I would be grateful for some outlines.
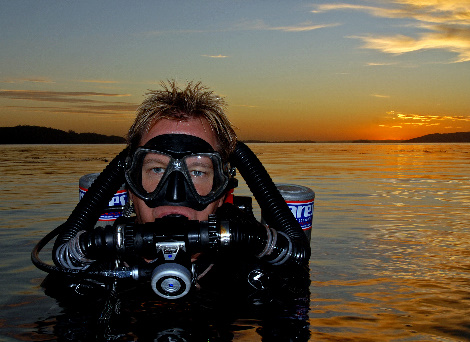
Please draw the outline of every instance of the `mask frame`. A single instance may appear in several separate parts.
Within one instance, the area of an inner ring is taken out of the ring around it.
[[[219,153],[213,149],[209,143],[199,137],[183,134],[165,134],[154,137],[143,146],[138,148],[126,158],[125,176],[127,183],[134,194],[145,202],[147,206],[154,208],[158,206],[179,206],[188,207],[200,211],[219,198],[225,193],[228,187],[231,175],[229,162],[223,162]],[[212,189],[207,195],[200,195],[195,187],[185,161],[187,159],[196,156],[209,157],[213,165],[214,175]],[[155,189],[151,191],[147,191],[142,184],[142,169],[144,158],[150,153],[166,156],[170,159],[168,165]]]

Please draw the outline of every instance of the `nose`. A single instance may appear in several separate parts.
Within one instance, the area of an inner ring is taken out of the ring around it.
[[[175,171],[170,174],[168,180],[168,184],[165,196],[167,201],[172,202],[180,202],[185,201],[186,197],[185,184],[184,176],[181,172]]]

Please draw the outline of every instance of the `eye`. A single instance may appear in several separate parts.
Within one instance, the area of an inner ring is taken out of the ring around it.
[[[169,157],[167,156],[155,153],[148,153],[145,157],[142,166],[143,173],[150,175],[160,175],[164,173],[168,165],[169,161]]]
[[[191,170],[190,173],[192,177],[202,177],[206,175],[207,173],[201,170]]]
[[[141,178],[142,186],[147,192],[151,192],[155,190],[164,174],[167,169],[170,158],[165,155],[157,153],[148,153],[145,157],[142,163],[142,171]]]
[[[165,172],[165,168],[161,167],[154,167],[150,169],[150,173],[151,172],[155,174],[163,174]]]

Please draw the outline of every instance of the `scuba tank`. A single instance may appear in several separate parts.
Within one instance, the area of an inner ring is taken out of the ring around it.
[[[287,204],[292,213],[299,223],[309,242],[310,242],[313,223],[313,218],[315,194],[313,190],[307,187],[295,184],[280,183],[282,184],[276,184],[277,188]],[[262,223],[266,222],[262,216]]]
[[[194,278],[189,269],[191,253],[207,251],[216,255],[220,252],[241,251],[252,254],[274,266],[285,267],[296,266],[307,267],[310,256],[310,247],[309,240],[278,189],[257,157],[245,144],[238,142],[235,150],[230,159],[231,164],[238,169],[261,208],[266,225],[262,224],[239,208],[229,208],[223,216],[211,215],[208,221],[192,221],[179,217],[156,219],[155,222],[140,225],[128,220],[116,220],[114,224],[95,228],[103,212],[109,212],[110,201],[116,193],[120,200],[110,202],[121,205],[122,184],[125,183],[124,170],[128,149],[123,149],[96,178],[90,186],[81,183],[87,190],[65,223],[55,229],[38,242],[31,254],[32,261],[36,267],[46,272],[90,278],[123,278],[150,281],[153,291],[162,297],[171,299],[180,298],[188,293]],[[96,270],[89,266],[101,257],[116,255],[116,259],[137,254],[154,259],[152,262],[141,263],[131,267],[124,264],[116,265],[113,269]],[[46,263],[39,258],[39,251],[56,236],[53,251],[54,266]],[[313,214],[313,197],[310,193],[308,200]],[[228,209],[226,204],[219,209]]]

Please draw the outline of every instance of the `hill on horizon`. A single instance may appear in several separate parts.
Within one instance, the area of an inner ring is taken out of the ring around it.
[[[433,142],[437,143],[454,142],[470,142],[470,132],[456,132],[454,133],[439,133],[429,134],[419,137],[406,140],[404,141],[408,142]]]
[[[0,127],[0,144],[123,144],[127,142],[123,137],[102,135],[95,133],[77,133],[73,131],[66,132],[61,130],[47,127],[20,125],[22,126],[8,127]]]

